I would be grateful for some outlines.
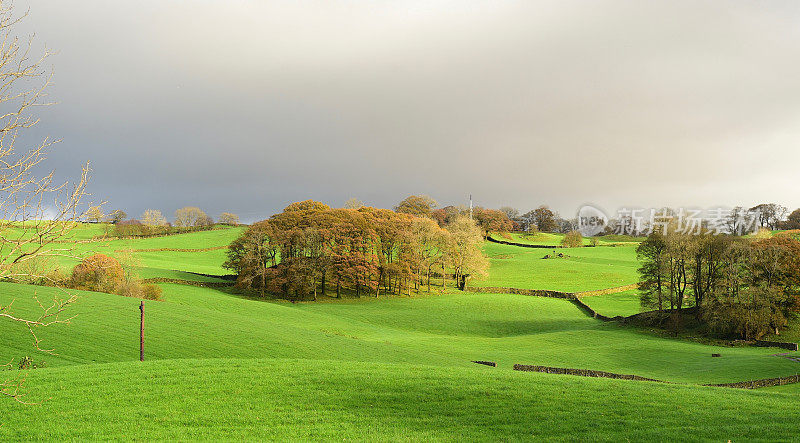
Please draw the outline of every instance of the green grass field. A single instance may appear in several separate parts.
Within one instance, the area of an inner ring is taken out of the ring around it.
[[[53,397],[42,405],[25,407],[3,405],[2,439],[107,439],[340,440],[347,437],[360,440],[588,440],[592,441],[795,440],[800,404],[794,395],[760,392],[501,371],[480,367],[455,368],[407,364],[348,362],[323,360],[241,359],[176,360],[77,366],[33,371],[30,380],[32,395]]]
[[[492,237],[498,240],[506,241],[523,244],[553,246],[560,246],[565,234],[540,232],[535,233],[515,232],[504,232],[502,233],[493,233]],[[633,244],[638,243],[641,239],[624,235],[608,235],[604,236],[600,236],[596,238],[598,246]],[[592,238],[583,237],[583,245],[592,245]]]
[[[57,257],[57,265],[68,273],[82,258],[95,253],[100,253],[117,258],[139,269],[142,278],[166,277],[187,280],[209,280],[189,273],[196,273],[214,275],[222,275],[230,273],[221,266],[226,259],[226,247],[244,231],[245,227],[222,227],[212,230],[157,237],[134,239],[108,239],[72,245],[71,257]],[[97,230],[99,225],[86,224],[81,228],[93,231]],[[62,248],[63,244],[51,245],[51,248]],[[75,235],[80,235],[80,229],[75,229]]]
[[[215,289],[164,284],[164,302],[147,302],[147,355],[153,359],[194,358],[298,358],[426,364],[444,366],[471,366],[470,360],[496,360],[503,370],[518,362],[630,373],[663,380],[688,383],[717,383],[792,374],[797,365],[787,359],[771,357],[772,350],[760,348],[719,348],[678,340],[670,340],[588,318],[569,301],[516,295],[457,293],[438,296],[317,303],[262,302],[237,297]],[[41,356],[51,366],[85,363],[130,361],[138,358],[138,300],[107,294],[82,292],[80,301],[71,311],[78,316],[68,325],[59,325],[41,331],[45,346],[57,349],[58,356]],[[52,289],[1,283],[3,305],[14,297],[17,313],[35,312],[31,295],[35,289],[42,298]],[[21,327],[7,330],[0,339],[4,354],[22,357],[30,346],[27,330]],[[711,359],[713,352],[725,353],[724,359]],[[624,356],[616,350],[625,348]]]
[[[665,337],[589,318],[569,300],[512,295],[456,292],[298,303],[252,300],[229,291],[178,284],[162,284],[164,301],[146,303],[146,363],[138,362],[139,300],[107,294],[78,291],[79,300],[70,310],[72,324],[51,326],[39,332],[44,346],[56,349],[56,356],[33,351],[29,332],[19,324],[0,321],[0,357],[9,360],[29,355],[47,367],[28,372],[28,400],[44,402],[33,407],[0,398],[0,439],[380,439],[384,440],[539,439],[575,440],[790,439],[795,437],[798,385],[751,391],[702,387],[698,385],[791,375],[800,372],[800,363],[771,355],[782,351],[766,348],[713,346]],[[552,252],[486,243],[492,265],[486,285],[576,291],[599,289],[635,283],[635,252],[633,246],[561,249],[569,258],[542,260],[539,256]],[[223,275],[224,250],[218,248],[237,236],[240,228],[147,239],[107,241],[80,245],[81,253],[133,250],[142,278],[165,277],[181,280],[221,281],[192,273]],[[510,368],[516,363],[590,369],[638,375],[676,383],[664,384],[515,372]],[[0,305],[14,300],[14,313],[36,313],[33,294],[46,301],[56,289],[0,282]],[[626,315],[639,305],[634,291],[583,298],[585,302],[605,315]],[[498,361],[498,369],[474,365],[471,360]],[[154,249],[196,249],[183,252]],[[4,371],[10,377],[24,372]]]
[[[597,312],[608,317],[621,316],[629,316],[642,312],[638,290],[629,290],[618,293],[582,297],[582,301]]]
[[[546,255],[554,255],[554,250],[544,249],[534,249],[491,243],[486,243],[483,250],[489,258],[491,267],[488,278],[471,282],[474,287],[491,286],[533,289],[544,289],[568,292],[588,291],[628,285],[636,282],[638,278],[635,246],[563,248],[556,249],[555,254],[563,253],[565,258],[542,259]]]

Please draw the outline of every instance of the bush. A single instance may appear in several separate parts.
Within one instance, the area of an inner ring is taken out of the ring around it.
[[[142,284],[136,281],[129,281],[126,282],[118,288],[117,294],[122,296],[156,301],[161,300],[162,290],[159,286],[152,284]]]
[[[565,247],[583,247],[583,238],[579,231],[571,231],[565,235],[565,236],[562,240],[561,245]]]
[[[143,298],[147,300],[161,300],[162,296],[162,288],[156,285],[152,284],[143,284],[144,294]]]
[[[85,259],[78,265],[74,269],[68,286],[74,289],[86,290],[110,293],[130,297],[151,300],[161,300],[162,288],[152,284],[143,284],[127,276],[122,265],[116,259],[100,254],[96,254]]]
[[[124,221],[120,221],[114,224],[114,235],[118,237],[133,237],[140,236],[144,235],[144,225],[140,221],[136,220],[126,220]]]
[[[772,231],[766,228],[763,228],[763,227],[758,229],[758,230],[753,236],[755,239],[760,240],[768,239],[773,237]]]
[[[71,280],[71,287],[77,289],[111,293],[115,293],[125,282],[124,270],[118,261],[112,258],[102,254],[96,254],[86,258],[73,269]]]

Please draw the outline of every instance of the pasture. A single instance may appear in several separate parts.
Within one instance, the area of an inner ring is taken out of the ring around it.
[[[635,246],[596,247],[546,249],[533,249],[486,242],[483,249],[490,261],[490,270],[487,278],[471,282],[472,286],[508,287],[530,289],[543,289],[566,292],[591,291],[633,284],[638,280],[637,263]],[[563,254],[564,258],[557,255]]]
[[[689,436],[698,440],[791,440],[796,438],[796,418],[800,412],[796,395],[764,392],[501,371],[483,367],[439,367],[422,365],[318,360],[250,359],[191,359],[73,366],[32,371],[30,378],[31,394],[53,397],[39,406],[2,405],[3,424],[0,433],[2,439],[156,439],[339,440],[343,438],[379,440],[508,440],[538,439],[575,441],[576,436],[594,441],[646,440],[684,440]]]
[[[456,293],[416,298],[373,299],[319,303],[264,302],[237,297],[220,290],[164,283],[164,302],[146,302],[146,352],[148,359],[201,358],[294,358],[424,364],[442,366],[471,366],[470,360],[497,360],[500,369],[509,370],[515,362],[629,373],[667,381],[702,384],[791,375],[797,363],[769,356],[775,351],[762,348],[722,348],[663,338],[589,318],[567,300],[499,294]],[[44,345],[58,350],[57,356],[40,356],[51,366],[129,361],[138,359],[138,300],[100,293],[81,292],[81,301],[70,311],[77,316],[70,325],[57,325],[41,332]],[[48,289],[3,283],[0,304],[16,298],[17,313],[35,309],[31,295],[34,288],[42,298]],[[23,327],[0,336],[0,348],[13,355],[22,356],[31,343]],[[711,353],[724,353],[725,359],[711,359]]]
[[[582,301],[597,312],[608,317],[621,316],[630,316],[641,312],[641,307],[639,295],[637,290],[628,290],[623,292],[608,294],[587,296],[582,297]]]
[[[32,406],[0,400],[0,439],[129,438],[182,439],[214,438],[497,439],[532,438],[573,439],[577,434],[595,440],[644,439],[680,439],[688,422],[694,437],[711,439],[792,438],[794,416],[798,415],[797,385],[751,391],[703,387],[699,385],[792,375],[800,371],[800,365],[768,348],[714,346],[661,336],[588,317],[569,300],[515,295],[448,291],[397,296],[366,297],[301,303],[247,298],[231,290],[162,282],[164,300],[146,302],[145,363],[138,362],[139,300],[101,293],[76,291],[80,300],[69,309],[71,323],[41,330],[42,346],[56,349],[53,355],[35,352],[25,326],[1,322],[0,355],[10,360],[29,355],[47,367],[27,372],[28,400],[43,402]],[[470,286],[500,286],[575,292],[602,289],[636,283],[635,247],[629,246],[559,249],[567,258],[541,259],[552,251],[485,243],[491,266],[488,278]],[[121,257],[132,256],[140,277],[219,282],[218,278],[198,274],[223,275],[224,247],[244,229],[232,228],[154,238],[97,241],[77,245],[81,254],[100,252]],[[637,375],[673,383],[667,384],[514,372],[514,363],[588,369]],[[0,305],[14,301],[15,313],[35,313],[33,294],[46,301],[57,289],[0,282]],[[639,311],[635,290],[583,298],[585,302],[604,315],[629,315]],[[498,368],[479,367],[472,360],[497,361]]]

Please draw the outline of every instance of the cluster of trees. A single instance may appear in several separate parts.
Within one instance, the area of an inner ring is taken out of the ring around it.
[[[680,310],[689,306],[695,307],[698,320],[712,332],[727,336],[738,336],[748,339],[758,339],[771,332],[777,333],[800,308],[800,242],[787,234],[759,239],[748,239],[727,235],[713,235],[707,232],[700,235],[683,234],[668,230],[666,234],[659,232],[652,233],[638,248],[641,302],[644,308],[669,312],[674,319],[679,318]],[[673,326],[679,328],[677,321]]]
[[[74,268],[69,278],[64,281],[63,286],[76,289],[110,293],[130,297],[152,300],[161,300],[162,288],[153,284],[142,283],[133,277],[131,273],[123,267],[121,263],[115,259],[102,254],[95,254],[84,259]]]
[[[114,235],[121,237],[162,235],[172,233],[211,229],[214,225],[214,220],[198,207],[186,207],[176,210],[174,217],[174,222],[170,223],[160,210],[146,209],[139,219],[127,219],[128,215],[123,210],[116,210],[105,216],[100,213],[95,215],[97,220],[104,220],[109,223],[113,224]],[[239,216],[226,212],[219,217],[219,223],[234,226],[239,224]]]
[[[419,292],[424,285],[430,291],[432,280],[438,277],[444,287],[446,277],[454,279],[457,286],[463,290],[469,277],[484,275],[489,263],[482,253],[483,230],[468,216],[458,215],[442,228],[431,216],[435,203],[414,198],[397,206],[396,211],[363,206],[360,202],[349,202],[348,208],[332,208],[325,204],[309,200],[292,204],[269,219],[254,224],[230,246],[225,267],[236,272],[238,286],[294,300],[317,299],[318,294],[333,293],[339,298],[344,291],[360,296],[369,294],[377,296],[381,293],[409,294],[413,290]]]
[[[395,212],[406,214],[422,218],[429,218],[435,220],[441,228],[451,224],[457,219],[463,217],[471,217],[482,230],[484,239],[490,232],[505,232],[515,230],[516,226],[503,211],[476,206],[471,212],[466,206],[446,206],[435,210],[438,205],[437,201],[428,195],[411,195],[403,200],[394,207]],[[352,199],[345,204],[345,208],[357,209],[365,205],[358,200]]]
[[[482,231],[484,239],[490,232],[505,232],[517,230],[517,226],[509,219],[505,213],[499,210],[484,208],[479,206],[472,209],[472,218]],[[441,228],[453,223],[456,219],[464,217],[470,218],[470,210],[462,206],[447,206],[442,208],[437,209],[430,214],[430,218],[434,219]]]
[[[503,213],[513,224],[515,230],[527,232],[545,232],[568,233],[576,230],[578,226],[577,218],[567,219],[563,218],[557,213],[544,204],[537,208],[529,211],[523,214],[518,210],[509,206],[501,207],[499,211]]]
[[[794,210],[787,218],[779,223],[779,228],[787,230],[800,230],[800,208]]]

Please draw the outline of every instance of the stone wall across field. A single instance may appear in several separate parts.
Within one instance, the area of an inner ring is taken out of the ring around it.
[[[492,361],[482,361],[478,360],[480,361],[472,361],[472,363],[474,363],[492,367],[497,367],[497,363]]]
[[[785,385],[789,384],[800,383],[800,375],[766,379],[720,384],[708,384],[704,386],[733,388],[748,389],[753,389],[777,386]]]
[[[575,296],[572,300],[573,303],[590,316],[597,319],[604,321],[610,321],[618,318],[616,317],[612,318],[598,313],[579,298]],[[623,317],[619,317],[620,319]]]
[[[602,378],[606,378],[626,380],[646,381],[666,383],[662,381],[643,377],[635,375],[611,373],[609,372],[584,369],[561,368],[535,365],[531,365],[515,364],[513,369],[519,371],[536,372],[552,374],[572,375],[577,376]]]
[[[133,253],[152,252],[208,252],[218,250],[228,249],[230,247],[226,245],[225,246],[221,246],[202,248],[158,248],[136,249],[118,249],[114,252],[129,252]]]
[[[501,240],[496,239],[490,236],[487,236],[486,240],[490,242],[507,245],[509,245],[527,248],[544,249],[553,249],[560,248],[563,246],[557,245],[537,245],[518,243]]]
[[[588,315],[602,321],[615,321],[625,324],[635,324],[641,319],[653,315],[656,311],[649,311],[625,317],[621,316],[610,317],[599,313],[580,299],[586,293],[575,293],[545,290],[498,287],[466,287],[464,290],[468,292],[481,293],[508,294],[517,294],[522,295],[565,299],[569,300]],[[800,351],[799,343],[767,341],[758,340],[754,342],[741,342],[742,344],[761,347],[774,347],[794,351]],[[696,308],[685,308],[684,311],[691,311]],[[621,292],[617,289],[628,287],[620,287],[611,289]]]
[[[232,286],[232,283],[224,282],[207,282],[186,280],[170,278],[160,277],[150,278],[142,280],[145,283],[166,283],[179,284],[198,287],[215,288],[219,288],[228,287]]]
[[[492,287],[466,287],[464,291],[471,292],[504,294],[515,294],[531,296],[548,297],[552,298],[573,299],[575,298],[574,294],[565,292],[545,290],[524,289],[518,288]]]
[[[782,342],[768,341],[758,340],[754,342],[754,346],[761,347],[773,347],[785,349],[792,351],[796,351],[800,350],[798,344],[799,343]]]
[[[584,369],[563,368],[533,365],[514,364],[514,370],[521,371],[580,376],[587,377],[605,378],[626,380],[647,381],[665,383],[671,383],[663,381],[634,375],[614,373]],[[748,389],[754,389],[785,385],[789,384],[800,383],[800,375],[737,382],[717,384],[706,384],[702,386],[717,387]]]

